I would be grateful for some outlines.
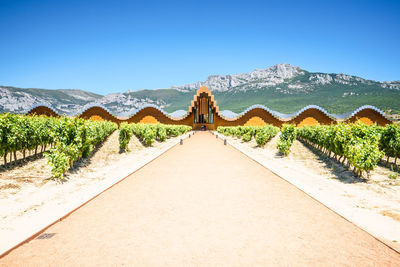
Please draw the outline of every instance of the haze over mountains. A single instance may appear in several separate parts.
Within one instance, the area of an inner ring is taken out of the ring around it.
[[[86,91],[74,89],[49,90],[45,89],[27,89],[5,86],[0,86],[0,112],[11,112],[22,113],[26,112],[33,106],[39,104],[45,104],[52,107],[59,113],[74,114],[91,105],[101,105],[107,107],[113,114],[125,116],[149,104],[155,105],[169,112],[180,110],[187,110],[194,93],[197,89],[204,85],[211,89],[221,110],[231,110],[235,112],[240,112],[254,104],[262,104],[274,110],[284,113],[294,112],[307,105],[313,104],[321,106],[331,113],[344,113],[355,109],[363,105],[372,105],[391,113],[400,113],[400,81],[383,82],[368,80],[355,76],[343,74],[313,73],[288,64],[280,64],[264,69],[257,69],[251,72],[232,75],[211,75],[206,81],[163,89],[120,92],[103,96]]]

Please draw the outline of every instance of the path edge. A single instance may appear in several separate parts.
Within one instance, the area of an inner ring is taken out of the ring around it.
[[[177,140],[168,147],[157,154],[152,158],[148,161],[139,166],[130,173],[122,178],[115,181],[110,185],[108,185],[104,188],[102,188],[93,194],[89,196],[84,200],[72,208],[69,209],[56,219],[50,220],[50,223],[46,223],[46,226],[42,227],[38,230],[34,231],[34,233],[29,235],[21,241],[17,241],[16,244],[11,244],[10,248],[6,249],[0,253],[0,259],[1,259],[17,248],[34,239],[49,228],[55,224],[65,219],[73,213],[113,187],[152,162],[167,152],[180,144],[180,140],[188,139],[190,134],[191,135],[195,134],[194,129],[185,135],[177,137]]]
[[[284,177],[268,167],[261,162],[254,158],[239,147],[234,144],[227,142],[227,144],[258,164],[260,165],[274,174],[280,178],[305,194],[322,205],[336,214],[353,225],[360,229],[372,237],[376,240],[395,252],[399,254],[400,254],[400,249],[397,248],[393,246],[389,243],[382,239],[377,237],[370,232],[362,226],[361,226],[342,215],[338,212],[328,206],[305,191],[294,184]],[[223,135],[218,135],[219,139],[223,141],[224,140]],[[218,134],[215,132],[211,134]]]

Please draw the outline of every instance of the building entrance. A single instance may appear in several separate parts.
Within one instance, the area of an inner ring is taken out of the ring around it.
[[[212,124],[214,121],[214,116],[215,108],[212,107],[210,98],[206,93],[202,93],[198,99],[197,104],[196,102],[195,110],[194,123],[197,124]]]
[[[210,130],[214,130],[214,124],[216,113],[218,112],[218,108],[214,99],[214,97],[208,89],[207,87],[201,87],[197,92],[192,102],[190,110],[193,112],[193,129],[203,129],[205,128]]]

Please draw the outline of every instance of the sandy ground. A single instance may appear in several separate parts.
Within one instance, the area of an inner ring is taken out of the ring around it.
[[[0,255],[8,249],[15,245],[62,216],[79,205],[134,171],[170,147],[179,142],[180,137],[168,139],[164,143],[155,142],[152,147],[144,147],[138,139],[133,136],[128,147],[129,152],[119,153],[118,132],[116,130],[95,152],[92,156],[79,162],[66,176],[66,181],[62,183],[51,180],[51,170],[45,158],[28,161],[24,164],[10,169],[1,169],[0,175]]]
[[[226,138],[229,143],[268,168],[320,201],[340,214],[376,236],[384,239],[400,251],[400,177],[395,179],[389,178],[399,174],[379,165],[371,174],[371,177],[367,180],[357,178],[340,164],[313,150],[299,141],[295,141],[288,157],[283,157],[276,148],[279,137],[278,135],[263,147],[258,147],[254,140],[247,143],[235,138],[220,135],[220,138]]]
[[[400,255],[296,188],[230,146],[224,146],[222,142],[207,132],[199,132],[185,142],[183,146],[176,146],[81,208],[62,221],[47,229],[44,238],[37,238],[16,249],[0,260],[1,266],[83,266],[91,265],[168,266],[254,266],[258,265],[281,266],[393,266],[400,264]]]

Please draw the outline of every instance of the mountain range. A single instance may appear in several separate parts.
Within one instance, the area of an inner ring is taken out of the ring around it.
[[[257,69],[251,72],[231,75],[213,75],[208,77],[206,81],[163,89],[128,91],[121,93],[112,93],[105,96],[82,90],[74,89],[59,89],[55,90],[31,88],[20,88],[9,86],[0,86],[0,112],[25,113],[34,105],[43,104],[50,106],[59,113],[63,113],[69,115],[77,113],[92,105],[101,105],[107,107],[114,115],[126,116],[145,106],[150,104],[158,106],[168,112],[179,110],[187,110],[196,90],[204,85],[211,89],[221,110],[230,110],[238,113],[255,104],[262,104],[271,109],[284,113],[291,113],[311,104],[318,105],[324,108],[329,112],[338,114],[351,111],[363,105],[373,105],[391,114],[400,114],[400,81],[383,82],[364,79],[359,77],[345,74],[311,72],[289,64],[278,64],[265,69]]]

